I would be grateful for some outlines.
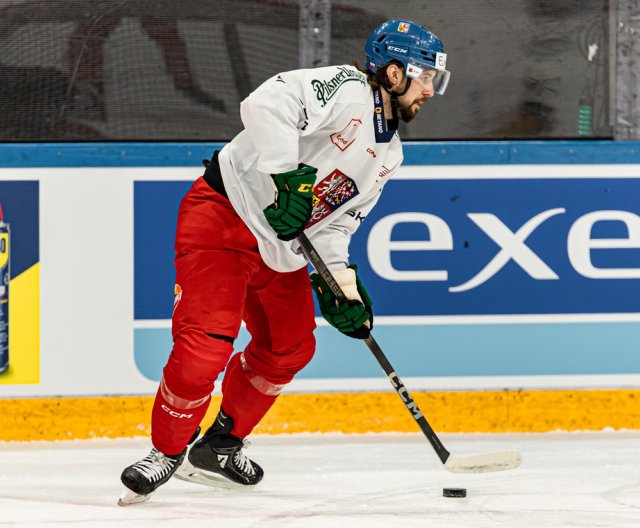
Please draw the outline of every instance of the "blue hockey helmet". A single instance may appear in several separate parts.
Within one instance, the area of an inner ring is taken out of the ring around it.
[[[392,61],[398,61],[404,66],[407,77],[411,79],[420,78],[426,70],[435,70],[436,74],[433,80],[434,91],[441,95],[445,93],[450,77],[450,72],[446,70],[446,54],[442,43],[438,37],[420,25],[410,21],[396,19],[385,22],[378,26],[372,33],[368,39],[365,48],[366,68],[373,73],[377,72],[378,68]]]

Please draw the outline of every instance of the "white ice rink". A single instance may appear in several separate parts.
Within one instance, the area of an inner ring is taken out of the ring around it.
[[[248,454],[263,466],[266,478],[255,489],[213,489],[173,479],[157,491],[148,503],[124,507],[115,506],[120,490],[119,475],[123,467],[147,454],[150,445],[147,439],[24,443],[0,442],[0,528],[48,526],[63,527],[243,528],[254,527],[330,528],[419,527],[447,528],[488,527],[529,528],[640,528],[640,432],[597,432],[502,435],[441,435],[446,447],[456,455],[517,448],[524,457],[520,469],[493,474],[456,475],[446,472],[422,435],[342,435],[254,436]],[[467,487],[468,498],[443,498],[442,487]]]

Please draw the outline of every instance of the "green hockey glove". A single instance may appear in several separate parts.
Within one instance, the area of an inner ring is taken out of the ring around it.
[[[264,215],[271,226],[276,232],[279,239],[287,241],[292,240],[303,231],[310,218],[312,210],[313,188],[315,181],[317,169],[302,164],[298,169],[273,175],[272,176],[278,192],[275,203],[264,209]]]
[[[311,285],[317,297],[322,316],[333,326],[347,336],[359,339],[365,339],[369,337],[373,324],[372,302],[369,296],[357,275],[357,265],[351,265],[344,270],[331,273],[341,288],[348,300],[340,303],[321,276],[316,273],[311,275]]]

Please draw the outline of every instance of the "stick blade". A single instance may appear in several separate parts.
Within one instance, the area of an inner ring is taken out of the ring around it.
[[[513,450],[511,451],[501,451],[477,454],[473,455],[450,455],[444,465],[447,470],[453,473],[482,473],[502,471],[517,468],[522,463],[522,458],[519,452]]]

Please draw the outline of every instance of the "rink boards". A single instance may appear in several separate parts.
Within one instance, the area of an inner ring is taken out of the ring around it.
[[[377,339],[404,382],[440,429],[450,431],[492,431],[640,427],[636,388],[640,387],[640,204],[640,144],[591,141],[571,142],[412,143],[405,146],[405,164],[386,188],[378,205],[361,226],[351,246],[351,261],[359,264],[361,276],[374,301]],[[30,263],[11,279],[12,309],[26,315],[10,317],[10,372],[0,375],[0,407],[11,422],[0,430],[0,439],[50,433],[54,438],[143,434],[148,429],[149,405],[171,346],[170,327],[173,288],[172,247],[178,203],[215,147],[211,144],[55,144],[1,146],[0,199],[4,209],[10,185],[25,185],[22,197],[38,204],[30,214],[23,205],[12,208],[38,225],[14,244],[19,260]],[[267,432],[310,430],[416,430],[372,356],[362,343],[343,337],[319,318],[317,355],[299,375],[261,427]],[[25,431],[24,412],[44,421],[39,433]],[[114,420],[91,422],[98,408],[113,414]],[[243,328],[235,349],[242,349],[250,337]],[[57,409],[59,419],[47,424],[50,409]]]

